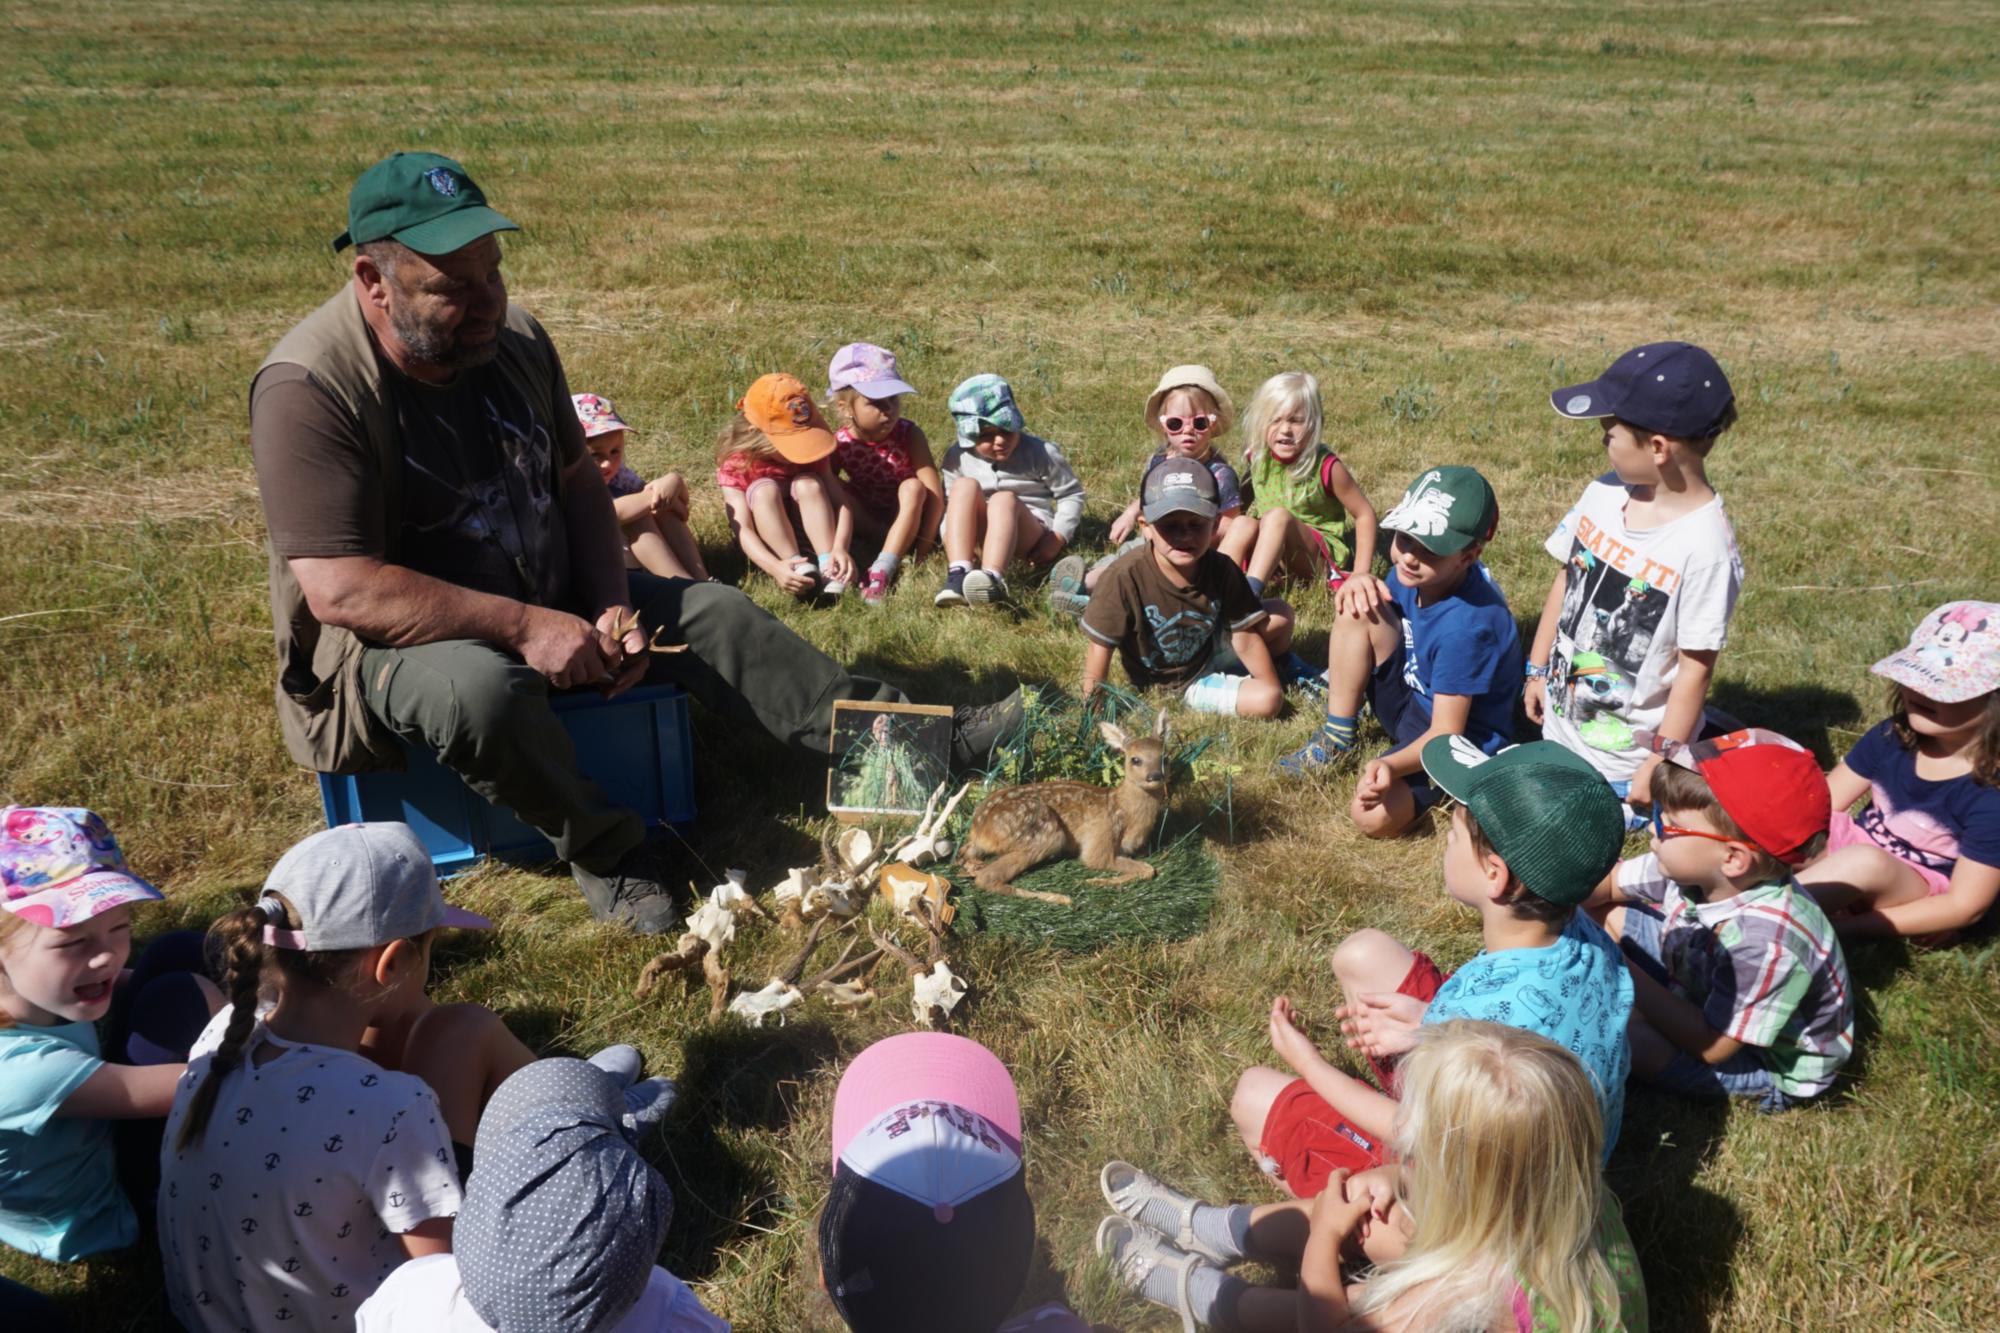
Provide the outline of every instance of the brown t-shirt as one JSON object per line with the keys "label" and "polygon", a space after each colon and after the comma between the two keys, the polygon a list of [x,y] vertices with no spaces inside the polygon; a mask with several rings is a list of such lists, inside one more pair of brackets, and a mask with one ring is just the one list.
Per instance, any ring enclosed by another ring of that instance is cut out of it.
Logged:
{"label": "brown t-shirt", "polygon": [[[381,370],[403,448],[403,516],[393,543],[396,563],[450,583],[540,605],[561,606],[570,602],[570,553],[556,475],[585,453],[584,439],[559,362],[555,365],[549,402],[541,402],[503,358],[462,372],[448,385],[434,386],[409,378],[384,361]],[[274,547],[284,557],[387,556],[392,548],[379,471],[360,424],[300,365],[280,362],[259,373],[250,390],[251,442],[265,516]],[[543,335],[547,356],[557,355]]]}
{"label": "brown t-shirt", "polygon": [[1188,587],[1177,586],[1161,572],[1151,545],[1127,553],[1102,574],[1082,617],[1082,629],[1095,640],[1117,649],[1129,677],[1136,686],[1183,685],[1199,677],[1227,635],[1254,627],[1267,615],[1238,565],[1212,550],[1197,564]]}

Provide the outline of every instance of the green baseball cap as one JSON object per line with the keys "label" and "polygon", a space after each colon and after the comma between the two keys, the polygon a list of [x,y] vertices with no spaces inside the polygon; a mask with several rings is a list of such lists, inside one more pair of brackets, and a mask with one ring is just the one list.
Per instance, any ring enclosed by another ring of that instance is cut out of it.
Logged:
{"label": "green baseball cap", "polygon": [[1474,468],[1454,465],[1428,469],[1407,489],[1399,503],[1379,522],[1383,529],[1404,533],[1437,555],[1454,555],[1472,544],[1489,541],[1497,529],[1499,514],[1497,500],[1489,482]]}
{"label": "green baseball cap", "polygon": [[366,169],[357,179],[349,194],[348,229],[332,241],[334,250],[384,239],[394,239],[420,254],[443,256],[496,231],[520,229],[514,222],[487,206],[485,195],[456,161],[438,154],[398,152]]}
{"label": "green baseball cap", "polygon": [[1621,857],[1625,838],[1625,820],[1619,800],[1608,783],[1585,758],[1554,742],[1540,741],[1511,746],[1489,757],[1460,735],[1433,738],[1420,752],[1424,769],[1437,786],[1466,805],[1486,839],[1517,880],[1537,896],[1564,907],[1582,903]]}

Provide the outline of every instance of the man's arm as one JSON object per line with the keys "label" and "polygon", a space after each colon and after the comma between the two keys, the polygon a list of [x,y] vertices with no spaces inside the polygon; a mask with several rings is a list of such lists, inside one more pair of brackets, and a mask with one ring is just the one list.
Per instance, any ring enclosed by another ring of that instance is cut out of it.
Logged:
{"label": "man's arm", "polygon": [[289,563],[314,617],[325,625],[346,629],[369,641],[393,647],[411,646],[451,639],[471,639],[492,643],[516,654],[559,687],[592,683],[605,675],[616,650],[612,640],[575,615],[457,586],[373,556],[294,558]]}
{"label": "man's arm", "polygon": [[629,600],[621,536],[614,507],[593,459],[585,450],[562,469],[561,500],[576,600],[590,620],[596,621],[604,611],[612,608],[625,609]]}

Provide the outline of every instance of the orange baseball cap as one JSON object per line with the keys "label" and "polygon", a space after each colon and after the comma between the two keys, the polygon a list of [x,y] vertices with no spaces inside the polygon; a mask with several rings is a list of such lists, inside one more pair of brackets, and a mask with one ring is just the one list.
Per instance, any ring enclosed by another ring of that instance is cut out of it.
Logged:
{"label": "orange baseball cap", "polygon": [[784,459],[795,464],[813,464],[833,453],[837,444],[805,385],[793,376],[772,372],[755,381],[737,405],[750,424],[766,436]]}

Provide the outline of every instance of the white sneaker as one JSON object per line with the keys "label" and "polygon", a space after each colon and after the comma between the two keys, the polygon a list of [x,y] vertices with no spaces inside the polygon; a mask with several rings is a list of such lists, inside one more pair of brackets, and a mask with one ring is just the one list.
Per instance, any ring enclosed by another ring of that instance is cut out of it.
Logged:
{"label": "white sneaker", "polygon": [[820,600],[827,602],[837,602],[843,597],[849,584],[844,580],[833,578],[828,578],[822,583],[819,593]]}
{"label": "white sneaker", "polygon": [[1007,601],[1008,590],[1003,577],[981,569],[973,569],[967,573],[964,582],[964,593],[967,600],[975,605],[990,605]]}

